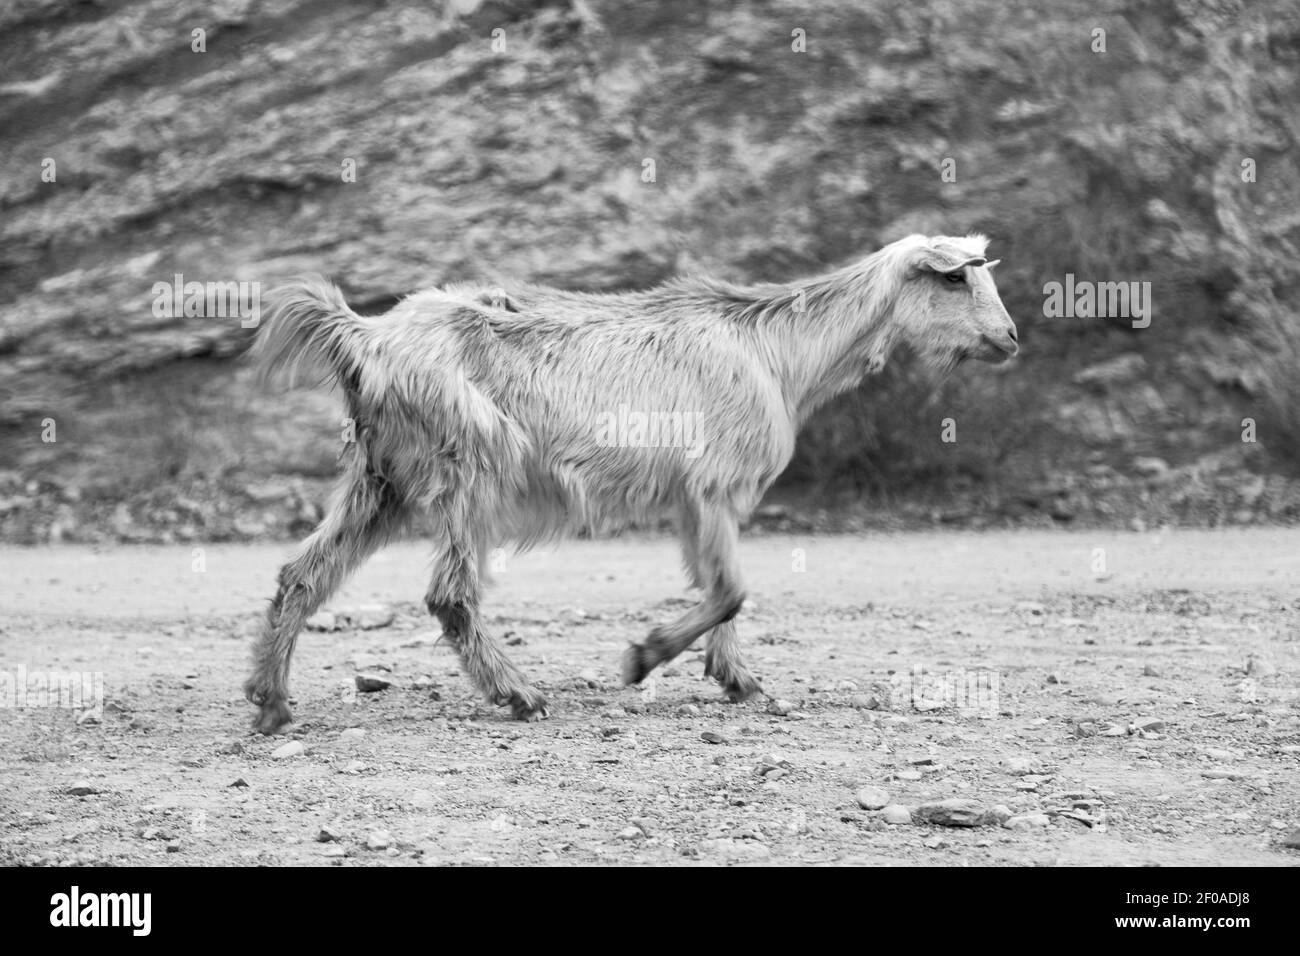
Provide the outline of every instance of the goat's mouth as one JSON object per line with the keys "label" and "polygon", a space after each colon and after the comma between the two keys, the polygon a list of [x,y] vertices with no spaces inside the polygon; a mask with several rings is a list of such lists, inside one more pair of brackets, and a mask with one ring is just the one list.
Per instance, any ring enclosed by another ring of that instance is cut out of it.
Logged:
{"label": "goat's mouth", "polygon": [[1008,339],[999,340],[983,334],[978,345],[968,351],[968,357],[993,364],[999,364],[1008,360],[1017,354],[1019,350],[1018,344],[1014,340]]}

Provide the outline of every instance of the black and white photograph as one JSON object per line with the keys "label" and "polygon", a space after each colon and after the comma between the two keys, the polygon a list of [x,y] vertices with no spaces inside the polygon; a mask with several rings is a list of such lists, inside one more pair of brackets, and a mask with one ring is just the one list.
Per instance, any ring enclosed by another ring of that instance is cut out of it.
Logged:
{"label": "black and white photograph", "polygon": [[1087,909],[1098,924],[1232,933],[1251,928],[1250,892],[1220,868],[1295,868],[1300,860],[1300,12],[1295,0],[217,0],[3,0],[0,4],[0,867],[61,873],[35,923],[149,935],[148,905],[107,893],[106,872],[144,868],[1023,868],[1194,869],[1196,883],[1115,894]]}

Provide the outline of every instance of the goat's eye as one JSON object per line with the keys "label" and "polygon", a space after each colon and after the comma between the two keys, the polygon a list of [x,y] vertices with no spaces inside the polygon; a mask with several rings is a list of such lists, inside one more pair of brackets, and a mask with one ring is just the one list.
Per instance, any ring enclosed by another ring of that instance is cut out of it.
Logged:
{"label": "goat's eye", "polygon": [[946,281],[950,283],[960,283],[964,282],[964,274],[961,272],[951,272],[943,274]]}

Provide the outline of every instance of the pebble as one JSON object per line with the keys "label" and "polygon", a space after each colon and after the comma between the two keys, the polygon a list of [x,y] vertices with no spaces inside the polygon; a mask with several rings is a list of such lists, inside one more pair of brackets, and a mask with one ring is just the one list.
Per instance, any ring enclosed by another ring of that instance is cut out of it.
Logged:
{"label": "pebble", "polygon": [[94,795],[102,792],[95,787],[84,781],[79,781],[68,787],[66,792],[70,795],[77,796],[85,796]]}
{"label": "pebble", "polygon": [[232,782],[228,787],[239,788],[248,788],[249,784],[245,779],[241,777]]}
{"label": "pebble", "polygon": [[1017,776],[1043,774],[1045,767],[1039,759],[1032,757],[1011,757],[1003,760],[1009,774]]}
{"label": "pebble", "polygon": [[723,744],[727,742],[725,737],[717,733],[709,731],[705,731],[700,734],[701,739],[707,743],[716,745]]}
{"label": "pebble", "polygon": [[797,705],[793,702],[785,699],[771,699],[767,707],[767,713],[778,716],[787,716],[792,712],[797,709]]}
{"label": "pebble", "polygon": [[314,631],[333,631],[338,629],[338,622],[335,614],[328,611],[320,611],[307,619],[304,625],[306,629]]}
{"label": "pebble", "polygon": [[1142,676],[1149,677],[1153,677],[1157,678],[1162,676],[1158,669],[1151,665],[1149,664],[1143,666]]}
{"label": "pebble", "polygon": [[701,714],[700,708],[692,703],[680,706],[677,710],[677,715],[685,717],[699,717]]}
{"label": "pebble", "polygon": [[1282,840],[1282,845],[1289,848],[1300,849],[1300,826],[1290,831]]}
{"label": "pebble", "polygon": [[892,825],[907,825],[912,823],[912,817],[911,810],[906,806],[895,804],[891,804],[883,808],[881,812],[881,818],[886,823]]}
{"label": "pebble", "polygon": [[923,845],[927,848],[932,849],[937,849],[942,847],[947,843],[940,835],[935,835],[927,838],[923,841]]}
{"label": "pebble", "polygon": [[358,740],[364,737],[366,732],[364,728],[347,728],[340,733],[339,740]]}
{"label": "pebble", "polygon": [[284,744],[272,752],[272,757],[276,759],[292,758],[304,754],[307,749],[305,745],[299,741],[293,741]]}
{"label": "pebble", "polygon": [[1209,779],[1241,780],[1244,774],[1239,771],[1227,768],[1213,768],[1208,770],[1202,771],[1202,776]]}
{"label": "pebble", "polygon": [[1142,718],[1132,724],[1131,728],[1133,732],[1145,732],[1149,733],[1165,731],[1166,725],[1165,721],[1158,718]]}
{"label": "pebble", "polygon": [[245,748],[242,742],[237,740],[233,740],[224,744],[219,748],[218,753],[225,755],[235,755],[243,753]]}
{"label": "pebble", "polygon": [[1025,814],[1012,816],[1002,822],[1002,826],[1007,829],[1024,831],[1042,827],[1050,826],[1050,818],[1044,814]]}
{"label": "pebble", "polygon": [[944,826],[965,827],[975,827],[983,825],[988,822],[988,808],[977,801],[959,798],[951,798],[946,800],[930,802],[917,807],[913,815],[917,822]]}
{"label": "pebble", "polygon": [[342,835],[338,828],[330,825],[326,825],[321,827],[316,837],[316,841],[321,843],[338,842],[342,839]]}
{"label": "pebble", "polygon": [[387,849],[393,842],[390,834],[385,830],[377,830],[372,832],[367,836],[366,845],[368,849],[377,851]]}
{"label": "pebble", "polygon": [[641,829],[635,826],[629,826],[618,833],[619,840],[629,841],[644,838],[645,835]]}
{"label": "pebble", "polygon": [[345,848],[336,845],[325,848],[322,854],[324,857],[331,858],[340,858],[348,856]]}
{"label": "pebble", "polygon": [[353,607],[335,610],[336,616],[340,624],[366,630],[385,628],[395,620],[395,611],[389,606],[377,604],[364,604]]}
{"label": "pebble", "polygon": [[370,693],[381,691],[391,687],[391,681],[383,677],[376,674],[357,674],[355,677],[355,685],[357,690],[361,692]]}
{"label": "pebble", "polygon": [[857,791],[855,798],[859,806],[867,810],[877,810],[889,806],[890,798],[888,792],[883,789],[872,786],[866,786]]}
{"label": "pebble", "polygon": [[899,780],[906,781],[919,781],[922,777],[922,772],[913,770],[898,771],[894,776]]}

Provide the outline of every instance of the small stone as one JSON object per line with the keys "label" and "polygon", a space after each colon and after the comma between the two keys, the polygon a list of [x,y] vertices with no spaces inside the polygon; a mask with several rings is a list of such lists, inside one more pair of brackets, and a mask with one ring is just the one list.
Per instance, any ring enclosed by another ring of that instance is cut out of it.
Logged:
{"label": "small stone", "polygon": [[895,778],[899,780],[912,782],[919,781],[922,777],[922,772],[913,770],[903,770],[894,774]]}
{"label": "small stone", "polygon": [[339,739],[349,741],[362,739],[365,735],[366,731],[362,728],[348,728],[340,732]]}
{"label": "small stone", "polygon": [[341,846],[334,845],[327,847],[323,850],[322,856],[329,858],[341,858],[347,856],[347,850]]}
{"label": "small stone", "polygon": [[86,710],[77,715],[76,722],[79,725],[97,725],[102,723],[102,716],[97,710]]}
{"label": "small stone", "polygon": [[908,825],[912,823],[912,817],[911,810],[906,806],[895,804],[891,804],[882,809],[880,815],[884,822],[890,825]]}
{"label": "small stone", "polygon": [[1129,732],[1128,727],[1116,724],[1109,726],[1105,729],[1101,731],[1101,736],[1110,737],[1118,737],[1127,736]]}
{"label": "small stone", "polygon": [[856,709],[873,710],[880,710],[883,706],[881,699],[877,695],[871,694],[856,694],[851,697],[850,702],[851,706]]}
{"label": "small stone", "polygon": [[1003,760],[1009,774],[1019,776],[1038,774],[1043,773],[1044,769],[1042,762],[1035,757],[1011,757]]}
{"label": "small stone", "polygon": [[244,745],[241,741],[233,740],[224,744],[219,748],[218,753],[224,755],[236,755],[244,752]]}
{"label": "small stone", "polygon": [[101,791],[87,782],[83,781],[79,781],[68,787],[66,792],[70,795],[77,796],[86,796],[99,794]]}
{"label": "small stone", "polygon": [[1034,615],[1043,615],[1047,610],[1045,605],[1039,602],[1029,601],[1021,601],[1016,604],[1016,610],[1022,613],[1026,613]]}
{"label": "small stone", "polygon": [[1049,684],[1061,684],[1062,682],[1060,676],[1055,672],[1047,674],[1046,681]]}
{"label": "small stone", "polygon": [[977,801],[959,798],[952,798],[945,800],[926,803],[917,808],[912,817],[920,823],[927,823],[944,826],[965,827],[976,827],[985,824],[988,808]]}
{"label": "small stone", "polygon": [[646,836],[640,828],[633,826],[629,826],[621,831],[618,835],[619,839],[626,841],[641,839]]}
{"label": "small stone", "polygon": [[299,741],[293,741],[284,744],[272,752],[273,759],[281,759],[290,758],[302,755],[306,752],[306,746]]}
{"label": "small stone", "polygon": [[241,777],[229,784],[228,787],[239,788],[248,788],[249,784],[245,779]]}
{"label": "small stone", "polygon": [[376,604],[364,604],[355,607],[344,609],[339,609],[335,612],[341,624],[365,630],[377,629],[386,627],[394,621],[396,615],[394,610],[388,606]]}
{"label": "small stone", "polygon": [[356,689],[361,692],[370,693],[382,691],[392,686],[391,681],[379,675],[371,673],[372,674],[358,674],[354,677]]}
{"label": "small stone", "polygon": [[727,741],[725,737],[717,733],[709,731],[705,731],[700,734],[701,739],[707,743],[715,745],[725,744]]}
{"label": "small stone", "polygon": [[1010,817],[1001,823],[1004,828],[1023,831],[1050,826],[1050,818],[1044,814],[1024,814]]}
{"label": "small stone", "polygon": [[1282,840],[1282,845],[1289,848],[1300,849],[1300,827],[1291,830]]}
{"label": "small stone", "polygon": [[1157,718],[1142,718],[1132,724],[1132,728],[1133,732],[1159,733],[1165,730],[1166,726],[1165,722],[1161,719]]}
{"label": "small stone", "polygon": [[680,706],[676,711],[679,716],[695,718],[701,715],[700,708],[692,703]]}
{"label": "small stone", "polygon": [[1143,666],[1142,676],[1157,678],[1162,676],[1161,673],[1153,666],[1149,664]]}
{"label": "small stone", "polygon": [[1013,816],[1012,811],[1004,805],[995,805],[988,810],[986,822],[989,825],[1002,825]]}
{"label": "small stone", "polygon": [[1213,768],[1201,772],[1202,776],[1209,779],[1240,780],[1245,775],[1238,771],[1226,768]]}
{"label": "small stone", "polygon": [[181,845],[179,842],[173,841],[167,844],[165,848],[165,852],[170,853],[177,853],[181,851]]}
{"label": "small stone", "polygon": [[1245,671],[1248,676],[1256,678],[1262,678],[1271,676],[1276,673],[1276,669],[1270,662],[1258,657],[1252,656],[1248,658]]}
{"label": "small stone", "polygon": [[393,842],[390,834],[385,830],[376,830],[367,835],[366,845],[368,849],[376,851],[387,849]]}
{"label": "small stone", "polygon": [[793,711],[797,709],[797,705],[793,702],[785,699],[773,699],[768,702],[767,713],[778,716],[787,716]]}
{"label": "small stone", "polygon": [[865,810],[879,810],[889,805],[890,795],[883,789],[872,786],[866,786],[859,789],[855,795],[856,803]]}
{"label": "small stone", "polygon": [[325,825],[320,828],[316,837],[316,841],[321,843],[338,842],[342,839],[342,835],[338,828],[330,825]]}
{"label": "small stone", "polygon": [[342,768],[342,772],[349,774],[357,774],[361,772],[365,769],[365,764],[358,760],[351,760]]}
{"label": "small stone", "polygon": [[943,847],[946,842],[942,836],[936,835],[928,837],[923,841],[923,845],[927,848],[932,849],[937,849]]}
{"label": "small stone", "polygon": [[308,618],[305,623],[305,628],[312,631],[330,632],[338,629],[338,622],[335,614],[328,611],[320,611]]}

